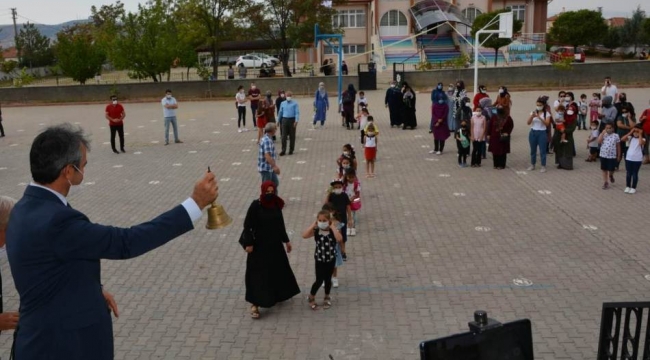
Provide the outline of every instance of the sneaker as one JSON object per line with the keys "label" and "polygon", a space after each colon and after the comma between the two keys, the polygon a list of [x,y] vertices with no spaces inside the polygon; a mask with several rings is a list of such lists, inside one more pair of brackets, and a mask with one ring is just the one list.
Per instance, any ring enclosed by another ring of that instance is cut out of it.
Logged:
{"label": "sneaker", "polygon": [[347,257],[346,253],[342,253],[342,259],[345,261],[347,261]]}
{"label": "sneaker", "polygon": [[624,193],[630,193],[631,188],[630,187],[626,187],[624,191]]}
{"label": "sneaker", "polygon": [[249,128],[248,130],[245,126],[242,130],[244,132],[248,132],[249,130]]}
{"label": "sneaker", "polygon": [[436,154],[437,155],[441,155],[441,151],[437,151]]}
{"label": "sneaker", "polygon": [[545,173],[547,171],[546,168],[547,167],[542,166],[540,170],[540,173]]}
{"label": "sneaker", "polygon": [[527,168],[525,169],[528,171],[533,171],[535,170],[535,166],[533,165],[532,165]]}
{"label": "sneaker", "polygon": [[180,140],[175,140],[175,143],[184,143]]}
{"label": "sneaker", "polygon": [[609,187],[609,183],[605,182],[602,188],[603,190],[607,190]]}
{"label": "sneaker", "polygon": [[240,127],[238,130],[238,133],[242,133],[243,131]]}
{"label": "sneaker", "polygon": [[610,178],[610,181],[612,184],[615,183],[615,180],[613,175],[610,175],[609,180]]}
{"label": "sneaker", "polygon": [[356,229],[354,228],[349,229],[351,230],[350,232],[350,236],[356,236]]}
{"label": "sneaker", "polygon": [[348,236],[351,236],[351,228],[348,228],[346,232],[347,237]]}
{"label": "sneaker", "polygon": [[164,145],[169,145],[169,143],[167,140]]}
{"label": "sneaker", "polygon": [[437,152],[435,150],[431,150],[430,149],[429,154],[433,154]]}
{"label": "sneaker", "polygon": [[636,189],[632,188],[631,188],[629,192],[629,194],[635,194],[636,193]]}
{"label": "sneaker", "polygon": [[339,287],[339,283],[338,278],[332,278],[332,287],[337,288]]}

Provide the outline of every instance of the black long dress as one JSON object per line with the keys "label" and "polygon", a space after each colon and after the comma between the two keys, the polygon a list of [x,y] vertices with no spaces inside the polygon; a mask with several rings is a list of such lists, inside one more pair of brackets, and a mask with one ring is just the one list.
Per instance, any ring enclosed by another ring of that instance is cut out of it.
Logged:
{"label": "black long dress", "polygon": [[416,97],[415,92],[409,89],[403,94],[403,110],[402,114],[403,124],[403,128],[405,129],[409,128],[414,129],[417,127],[416,110]]}
{"label": "black long dress", "polygon": [[244,223],[245,229],[253,229],[254,238],[243,246],[253,246],[253,252],[247,255],[245,280],[246,288],[246,301],[254,305],[266,308],[272,307],[277,303],[287,300],[300,293],[300,289],[290,265],[283,244],[289,241],[281,209],[268,209],[261,206],[259,200],[255,200],[249,207]]}
{"label": "black long dress", "polygon": [[386,91],[385,102],[388,106],[390,118],[390,126],[398,126],[402,125],[402,113],[404,106],[402,98],[402,94],[400,90],[396,88],[390,88]]}

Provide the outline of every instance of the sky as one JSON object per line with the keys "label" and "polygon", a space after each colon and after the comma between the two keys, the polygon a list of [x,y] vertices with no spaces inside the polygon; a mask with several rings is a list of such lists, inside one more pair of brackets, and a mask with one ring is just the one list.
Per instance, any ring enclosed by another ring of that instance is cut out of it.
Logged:
{"label": "sky", "polygon": [[[115,1],[97,0],[65,0],[61,1],[43,0],[0,0],[0,24],[12,24],[10,8],[17,7],[18,23],[31,22],[45,24],[57,24],[72,20],[85,19],[90,16],[90,9],[93,4],[99,7],[104,4],[111,4]],[[650,5],[648,0],[553,0],[549,5],[548,15],[551,16],[561,11],[564,6],[567,11],[585,8],[594,9],[602,5],[605,18],[619,16],[629,16],[636,7],[641,4],[643,9],[650,14]],[[128,12],[137,10],[137,4],[145,1],[129,0],[122,0]]]}

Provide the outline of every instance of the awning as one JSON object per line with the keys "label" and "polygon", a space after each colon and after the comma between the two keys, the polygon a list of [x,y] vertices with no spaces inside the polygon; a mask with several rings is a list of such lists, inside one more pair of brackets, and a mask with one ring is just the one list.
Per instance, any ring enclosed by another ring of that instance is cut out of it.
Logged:
{"label": "awning", "polygon": [[457,6],[443,0],[422,0],[409,9],[415,21],[418,32],[426,29],[428,26],[449,21],[463,24],[471,27],[471,22],[464,17]]}

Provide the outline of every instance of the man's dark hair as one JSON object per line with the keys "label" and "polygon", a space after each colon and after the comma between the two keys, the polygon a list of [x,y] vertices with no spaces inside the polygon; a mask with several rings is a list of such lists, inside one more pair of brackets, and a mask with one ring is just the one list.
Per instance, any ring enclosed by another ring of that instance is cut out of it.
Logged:
{"label": "man's dark hair", "polygon": [[112,100],[116,100],[117,99],[117,95],[111,95],[110,98]]}
{"label": "man's dark hair", "polygon": [[49,127],[35,138],[32,144],[30,152],[30,167],[33,180],[37,183],[42,184],[49,184],[55,181],[59,177],[61,172],[67,165],[72,164],[80,169],[82,157],[81,145],[85,146],[88,152],[90,149],[90,141],[82,129],[65,122],[64,124]]}
{"label": "man's dark hair", "polygon": [[166,93],[172,93],[171,89],[166,89]]}

